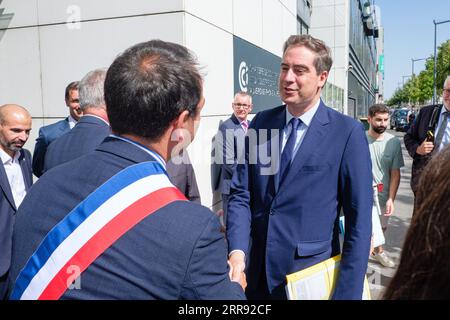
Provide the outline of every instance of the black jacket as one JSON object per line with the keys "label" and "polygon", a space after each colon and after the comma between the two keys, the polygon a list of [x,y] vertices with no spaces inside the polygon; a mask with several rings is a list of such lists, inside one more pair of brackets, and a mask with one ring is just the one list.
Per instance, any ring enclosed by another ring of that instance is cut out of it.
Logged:
{"label": "black jacket", "polygon": [[431,105],[422,108],[408,131],[404,137],[404,142],[409,154],[413,159],[411,182],[410,183],[412,189],[415,195],[416,193],[420,176],[423,169],[431,158],[431,154],[425,155],[423,156],[416,153],[417,149],[427,137],[426,134],[428,130],[434,131],[436,123],[430,123],[434,108],[437,108],[438,113],[442,106],[443,105]]}

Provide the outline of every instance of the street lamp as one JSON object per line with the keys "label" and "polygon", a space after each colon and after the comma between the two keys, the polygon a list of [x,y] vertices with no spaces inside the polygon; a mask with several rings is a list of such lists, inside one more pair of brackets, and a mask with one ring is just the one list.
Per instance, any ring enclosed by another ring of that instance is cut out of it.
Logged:
{"label": "street lamp", "polygon": [[433,20],[434,26],[434,64],[433,83],[433,104],[437,103],[436,102],[436,68],[437,60],[436,47],[437,29],[437,25],[446,23],[450,22],[450,20],[443,21],[439,21]]}
{"label": "street lamp", "polygon": [[418,61],[425,60],[428,58],[424,58],[414,59],[413,58],[411,59],[412,63],[412,76],[414,76],[414,63]]}
{"label": "street lamp", "polygon": [[403,84],[403,88],[404,86],[404,79],[412,76],[408,75],[405,75],[407,76],[402,76],[403,80],[403,83],[402,81]]}

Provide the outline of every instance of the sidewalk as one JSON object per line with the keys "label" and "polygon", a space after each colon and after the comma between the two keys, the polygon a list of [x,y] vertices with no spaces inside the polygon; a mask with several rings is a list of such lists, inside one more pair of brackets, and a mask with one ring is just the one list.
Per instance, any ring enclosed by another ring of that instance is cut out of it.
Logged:
{"label": "sidewalk", "polygon": [[[383,248],[398,266],[404,239],[410,223],[412,214],[414,197],[410,187],[410,183],[412,159],[407,152],[403,142],[404,133],[396,132],[392,130],[386,130],[398,137],[402,143],[402,149],[405,165],[401,170],[401,180],[394,205],[395,209],[394,214],[389,221],[388,228],[385,235],[386,242]],[[378,262],[370,257],[367,276],[371,292],[372,300],[381,299],[384,289],[395,274],[396,268],[387,268],[378,263]]]}

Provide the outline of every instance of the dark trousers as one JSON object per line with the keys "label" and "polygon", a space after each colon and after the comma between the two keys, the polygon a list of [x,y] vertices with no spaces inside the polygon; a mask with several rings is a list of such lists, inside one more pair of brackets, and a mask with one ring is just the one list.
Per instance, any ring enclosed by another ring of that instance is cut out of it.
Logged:
{"label": "dark trousers", "polygon": [[7,298],[6,293],[7,295],[8,287],[8,272],[0,277],[0,300],[6,300]]}
{"label": "dark trousers", "polygon": [[261,269],[259,280],[254,284],[249,283],[246,291],[246,295],[248,300],[287,300],[287,297],[285,287],[286,284],[284,283],[276,287],[270,293],[267,285],[265,265],[263,264],[262,271]]}
{"label": "dark trousers", "polygon": [[227,194],[222,194],[222,203],[223,215],[223,219],[225,227],[226,227],[227,223],[227,210],[229,195]]}

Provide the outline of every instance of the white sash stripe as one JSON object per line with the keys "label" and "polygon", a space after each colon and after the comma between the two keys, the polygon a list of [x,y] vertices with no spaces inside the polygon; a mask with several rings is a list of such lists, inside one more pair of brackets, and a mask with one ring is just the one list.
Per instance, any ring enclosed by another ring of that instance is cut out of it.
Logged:
{"label": "white sash stripe", "polygon": [[147,176],[131,184],[106,201],[96,210],[65,239],[56,249],[45,264],[34,277],[22,295],[21,299],[30,300],[38,299],[50,282],[62,268],[75,254],[85,244],[101,229],[121,212],[133,203],[147,195],[159,189],[173,186],[165,174]]}

